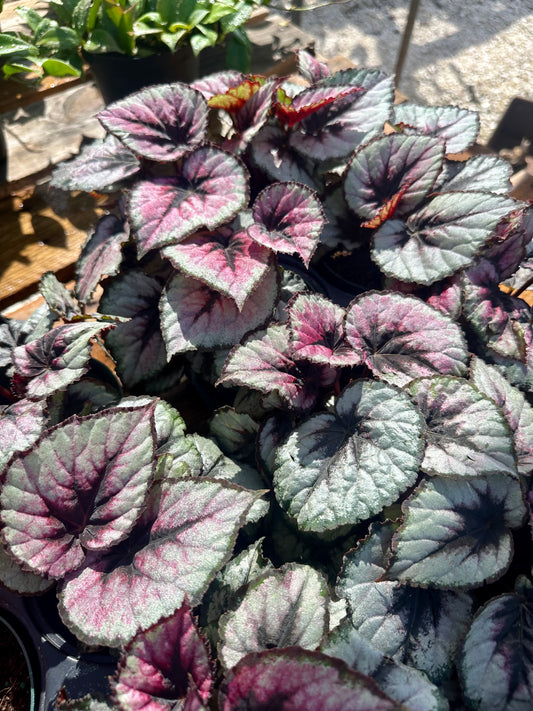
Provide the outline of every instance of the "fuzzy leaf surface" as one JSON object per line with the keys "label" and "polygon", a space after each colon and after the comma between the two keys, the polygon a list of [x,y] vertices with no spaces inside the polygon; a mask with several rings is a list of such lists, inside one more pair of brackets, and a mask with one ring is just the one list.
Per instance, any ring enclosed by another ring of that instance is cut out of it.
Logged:
{"label": "fuzzy leaf surface", "polygon": [[374,381],[355,381],[346,388],[336,402],[335,412],[315,415],[297,426],[277,452],[274,486],[277,499],[286,512],[297,520],[299,527],[304,530],[323,531],[368,519],[396,500],[400,494],[415,482],[423,451],[422,435],[423,423],[420,415],[405,394],[390,385]]}
{"label": "fuzzy leaf surface", "polygon": [[453,274],[471,264],[476,254],[487,241],[496,228],[498,222],[515,208],[513,200],[500,195],[478,191],[437,194],[421,209],[409,215],[406,220],[392,219],[386,221],[374,234],[372,252],[372,257],[385,274],[400,280],[425,285],[429,285]]}
{"label": "fuzzy leaf surface", "polygon": [[247,206],[249,192],[247,172],[243,164],[232,155],[212,146],[202,146],[184,157],[180,176],[156,179],[138,182],[131,191],[128,212],[132,227],[136,235],[139,256],[146,254],[149,250],[176,244],[199,229],[213,230],[234,218],[239,210]]}
{"label": "fuzzy leaf surface", "polygon": [[455,480],[438,477],[423,482],[405,504],[405,520],[395,535],[393,546],[394,557],[387,574],[388,578],[416,584],[455,589],[475,588],[499,578],[507,569],[513,556],[513,543],[510,529],[519,527],[523,524],[526,512],[520,484],[516,479],[504,475],[492,474],[484,478]]}
{"label": "fuzzy leaf surface", "polygon": [[278,711],[323,711],[328,708],[337,711],[407,711],[406,707],[392,700],[384,694],[372,680],[350,669],[341,661],[320,653],[293,647],[280,650],[272,650],[248,655],[232,670],[227,674],[220,691],[220,711],[237,711],[245,707],[249,711],[261,711],[274,708]]}
{"label": "fuzzy leaf surface", "polygon": [[141,512],[153,474],[154,439],[152,431],[152,406],[127,410],[109,410],[80,419],[75,417],[44,433],[32,449],[16,457],[6,470],[5,481],[0,498],[4,540],[11,554],[27,569],[47,577],[60,578],[83,565],[88,551],[104,551],[124,539],[132,529]]}
{"label": "fuzzy leaf surface", "polygon": [[461,153],[471,146],[476,140],[479,130],[479,118],[478,113],[454,106],[423,106],[408,102],[404,102],[394,107],[393,120],[395,124],[403,124],[403,130],[407,132],[413,131],[439,137],[445,144],[447,153]]}
{"label": "fuzzy leaf surface", "polygon": [[237,609],[222,616],[219,626],[220,639],[219,652],[220,658],[226,669],[233,667],[247,654],[273,648],[296,646],[306,649],[317,649],[327,629],[327,613],[328,593],[325,579],[312,567],[296,564],[287,564],[280,569],[269,571],[251,583]]}
{"label": "fuzzy leaf surface", "polygon": [[107,130],[118,138],[135,154],[157,161],[174,161],[203,142],[206,134],[208,109],[204,98],[198,91],[183,83],[176,83],[149,87],[112,104],[98,114],[99,120]]}
{"label": "fuzzy leaf surface", "polygon": [[207,708],[213,681],[209,655],[188,605],[186,601],[171,617],[164,618],[147,630],[139,632],[127,646],[122,654],[116,677],[112,683],[113,698],[122,710],[134,711],[149,708],[153,711],[169,711],[182,703],[184,708],[197,711]]}
{"label": "fuzzy leaf surface", "polygon": [[466,637],[460,659],[459,668],[465,696],[470,708],[494,711],[517,711],[531,707],[533,703],[533,594],[530,582],[517,592],[502,595],[491,600],[478,612]]}
{"label": "fuzzy leaf surface", "polygon": [[345,328],[347,341],[356,350],[363,352],[363,359],[374,375],[394,384],[404,385],[414,378],[438,373],[460,375],[465,374],[468,351],[464,337],[458,325],[447,316],[414,297],[392,292],[368,292],[352,302],[347,310]]}
{"label": "fuzzy leaf surface", "polygon": [[512,167],[509,162],[497,156],[489,155],[478,155],[470,158],[466,161],[453,163],[453,171],[448,165],[448,174],[446,180],[440,187],[441,192],[470,190],[471,191],[486,191],[501,194],[508,194],[511,188],[510,178],[512,174]]}
{"label": "fuzzy leaf surface", "polygon": [[37,440],[44,428],[46,419],[45,400],[40,400],[33,402],[22,398],[1,412],[0,413],[0,481],[3,468],[13,454],[28,448]]}
{"label": "fuzzy leaf surface", "polygon": [[139,630],[148,628],[164,616],[168,616],[180,608],[186,596],[191,606],[197,605],[217,571],[227,562],[246,513],[258,495],[223,482],[196,478],[169,479],[151,491],[149,505],[125,544],[117,546],[106,555],[100,556],[64,581],[59,592],[59,608],[62,618],[79,638],[91,643],[119,646],[130,641]]}
{"label": "fuzzy leaf surface", "polygon": [[476,476],[497,473],[517,476],[512,434],[509,426],[500,408],[469,382],[460,378],[445,376],[435,376],[414,380],[406,387],[426,421],[426,447],[421,469],[431,475],[454,476]]}

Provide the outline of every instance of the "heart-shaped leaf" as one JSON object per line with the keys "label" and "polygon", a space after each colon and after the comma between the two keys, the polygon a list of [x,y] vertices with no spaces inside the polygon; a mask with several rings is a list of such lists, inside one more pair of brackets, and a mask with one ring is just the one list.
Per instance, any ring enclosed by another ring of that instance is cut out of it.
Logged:
{"label": "heart-shaped leaf", "polygon": [[248,653],[279,647],[298,646],[305,649],[314,649],[318,647],[327,629],[327,611],[328,595],[326,582],[318,572],[309,566],[288,564],[279,569],[267,572],[251,583],[238,607],[222,616],[219,627],[220,638],[219,653],[221,661],[227,669],[233,667]]}
{"label": "heart-shaped leaf", "polygon": [[163,253],[177,269],[206,284],[214,290],[234,300],[240,310],[268,269],[272,267],[271,253],[269,249],[259,244],[249,236],[244,221],[238,217],[231,225],[224,225],[212,232],[199,232],[187,238],[179,244],[164,248]]}
{"label": "heart-shaped leaf", "polygon": [[185,601],[173,615],[163,619],[149,629],[139,632],[123,651],[115,678],[112,683],[112,695],[119,708],[134,711],[149,708],[153,711],[168,711],[183,703],[183,708],[200,710],[207,708],[213,681],[208,652],[198,630],[188,605]]}
{"label": "heart-shaped leaf", "polygon": [[525,709],[533,704],[533,590],[530,582],[523,579],[516,593],[505,594],[491,600],[479,610],[465,639],[459,666],[465,698],[471,708],[495,711],[508,711],[521,708]]}
{"label": "heart-shaped leaf", "polygon": [[393,123],[402,125],[403,130],[407,132],[413,131],[439,137],[445,144],[447,153],[461,153],[471,146],[476,140],[479,130],[479,117],[477,113],[466,109],[462,109],[455,106],[423,106],[408,102],[402,102],[394,106]]}
{"label": "heart-shaped leaf", "polygon": [[369,519],[397,499],[399,495],[416,481],[423,450],[422,434],[423,424],[420,414],[404,393],[387,384],[373,381],[355,381],[346,388],[336,402],[335,412],[315,415],[294,429],[277,453],[274,486],[277,499],[286,512],[295,519],[302,530],[323,531]]}
{"label": "heart-shaped leaf", "polygon": [[265,323],[271,316],[278,290],[277,272],[273,269],[268,269],[254,291],[248,296],[240,311],[234,300],[215,291],[202,282],[178,272],[170,279],[162,295],[160,304],[161,326],[168,355],[203,348],[217,348],[230,347],[239,342],[245,333]]}
{"label": "heart-shaped leaf", "polygon": [[462,476],[474,476],[498,473],[517,476],[512,434],[509,426],[500,408],[492,401],[481,393],[469,382],[460,378],[445,376],[433,376],[412,381],[406,388],[426,420],[426,447],[421,469],[428,474],[457,477]]}
{"label": "heart-shaped leaf", "polygon": [[318,196],[307,186],[290,182],[286,183],[276,182],[261,190],[252,207],[254,223],[248,229],[249,235],[257,242],[279,252],[299,255],[307,267],[316,248],[324,222],[324,216]]}
{"label": "heart-shaped leaf", "polygon": [[186,596],[191,606],[197,605],[215,574],[227,561],[231,554],[237,533],[244,520],[246,513],[259,494],[242,489],[222,481],[194,478],[169,479],[154,487],[146,510],[126,542],[94,560],[62,582],[59,594],[59,609],[62,618],[79,638],[91,643],[119,646],[130,641],[139,630],[148,628],[164,616],[168,616],[180,608]]}
{"label": "heart-shaped leaf", "polygon": [[136,155],[114,136],[109,135],[102,139],[98,139],[83,148],[79,154],[70,161],[61,163],[52,173],[51,185],[66,191],[72,191],[81,190],[89,192],[94,191],[109,192],[117,188],[121,182],[136,174],[140,168],[140,162]]}
{"label": "heart-shaped leaf", "polygon": [[372,257],[385,274],[403,281],[427,285],[449,276],[471,264],[476,254],[494,231],[499,221],[514,209],[516,203],[504,196],[477,191],[437,194],[424,207],[410,215],[406,221],[395,219],[387,220],[374,234],[372,252]]}
{"label": "heart-shaped leaf", "polygon": [[144,504],[153,472],[154,440],[152,418],[153,404],[139,408],[107,410],[81,419],[75,417],[44,433],[31,450],[14,458],[7,469],[0,499],[4,541],[14,558],[28,569],[41,575],[60,579],[83,564],[88,551],[105,551],[125,538],[135,525]]}
{"label": "heart-shaped leaf", "polygon": [[345,177],[344,188],[346,200],[350,208],[360,216],[369,219],[398,194],[402,194],[395,206],[394,213],[398,218],[412,211],[430,192],[443,165],[444,151],[442,143],[434,138],[423,136],[412,136],[401,134],[390,134],[376,139],[358,149],[352,157]]}
{"label": "heart-shaped leaf", "polygon": [[423,482],[405,504],[405,520],[395,535],[393,546],[394,556],[387,577],[416,584],[456,589],[474,588],[499,578],[508,569],[513,553],[511,529],[522,526],[526,514],[524,501],[519,481],[504,475],[492,474],[486,477],[456,480],[438,477]]}
{"label": "heart-shaped leaf", "polygon": [[249,711],[262,711],[275,708],[280,711],[323,711],[331,706],[333,699],[335,711],[405,711],[405,707],[386,696],[371,679],[348,668],[343,662],[320,653],[294,647],[281,650],[273,650],[247,655],[227,676],[221,687],[219,708],[223,711],[237,711],[245,707]]}
{"label": "heart-shaped leaf", "polygon": [[215,147],[204,146],[188,154],[183,161],[181,173],[178,177],[159,178],[149,181],[139,181],[131,191],[128,212],[137,243],[139,255],[144,255],[150,250],[177,243],[201,228],[212,230],[233,219],[240,210],[247,206],[249,193],[247,172],[244,166],[237,158]]}
{"label": "heart-shaped leaf", "polygon": [[415,378],[438,373],[460,375],[465,373],[469,353],[463,335],[457,324],[444,314],[414,297],[392,292],[367,292],[353,301],[347,310],[345,329],[347,341],[357,351],[362,351],[364,361],[376,376],[394,384],[403,385]]}
{"label": "heart-shaped leaf", "polygon": [[208,107],[200,92],[185,84],[177,82],[172,84],[154,86],[146,88],[110,105],[98,114],[99,120],[108,131],[117,137],[136,154],[157,161],[174,161],[203,142],[206,136]]}

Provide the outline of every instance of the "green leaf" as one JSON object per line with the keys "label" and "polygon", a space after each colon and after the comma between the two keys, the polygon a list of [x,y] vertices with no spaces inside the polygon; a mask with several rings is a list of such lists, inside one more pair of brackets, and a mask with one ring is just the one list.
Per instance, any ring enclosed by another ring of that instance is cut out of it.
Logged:
{"label": "green leaf", "polygon": [[245,73],[249,71],[252,51],[252,47],[244,28],[238,28],[229,35],[226,40],[226,65],[227,69],[233,69]]}
{"label": "green leaf", "polygon": [[38,46],[46,47],[53,50],[62,51],[69,51],[77,49],[80,45],[81,41],[80,37],[76,31],[71,28],[56,27],[51,28],[41,35],[37,42]]}
{"label": "green leaf", "polygon": [[20,54],[23,56],[29,56],[37,54],[37,51],[31,43],[14,34],[2,33],[0,36],[0,56],[8,56]]}
{"label": "green leaf", "polygon": [[76,57],[76,61],[68,61],[56,58],[47,59],[42,62],[42,67],[45,72],[50,75],[59,77],[64,76],[74,76],[78,77],[82,75],[82,63],[80,58]]}

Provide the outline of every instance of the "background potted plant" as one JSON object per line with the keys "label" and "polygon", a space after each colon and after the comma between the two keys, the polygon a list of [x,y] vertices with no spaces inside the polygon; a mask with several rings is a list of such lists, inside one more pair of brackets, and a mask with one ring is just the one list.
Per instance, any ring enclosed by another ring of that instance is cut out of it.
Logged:
{"label": "background potted plant", "polygon": [[[531,206],[509,199],[509,166],[497,157],[481,156],[459,162],[450,158],[476,141],[477,115],[454,107],[393,106],[393,81],[376,69],[336,72],[300,52],[299,70],[308,85],[224,71],[193,83],[155,86],[110,106],[99,114],[108,135],[56,170],[52,183],[58,188],[109,193],[108,211],[91,234],[81,256],[73,295],[48,274],[40,287],[48,305],[26,322],[5,322],[0,328],[5,407],[0,423],[3,453],[0,495],[1,579],[17,598],[53,587],[62,621],[80,644],[100,645],[120,655],[107,703],[120,709],[167,708],[179,702],[190,708],[323,709],[334,696],[338,708],[424,711],[469,708],[509,710],[532,700],[533,550],[531,523],[533,436],[531,310],[524,301],[499,289],[502,281],[528,282],[533,231]],[[319,263],[352,254],[353,298],[335,297]],[[98,312],[91,312],[92,293],[101,284]],[[88,708],[86,698],[68,708]]]}
{"label": "background potted plant", "polygon": [[168,2],[161,0],[49,0],[49,13],[45,16],[30,7],[20,7],[17,12],[29,29],[25,31],[0,33],[0,56],[3,60],[3,76],[36,79],[46,74],[57,76],[81,76],[83,59],[88,62],[106,101],[112,101],[153,82],[155,76],[159,82],[190,81],[198,76],[198,55],[205,49],[224,44],[227,66],[246,71],[249,65],[251,47],[243,25],[256,7],[264,3],[260,0],[187,0],[183,2]]}

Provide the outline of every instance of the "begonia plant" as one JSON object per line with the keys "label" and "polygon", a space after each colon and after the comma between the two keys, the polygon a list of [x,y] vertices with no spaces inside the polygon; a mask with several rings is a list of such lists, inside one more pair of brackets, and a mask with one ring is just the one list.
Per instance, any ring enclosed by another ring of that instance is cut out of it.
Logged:
{"label": "begonia plant", "polygon": [[[471,111],[394,102],[394,81],[376,68],[336,72],[301,51],[298,80],[221,72],[191,84],[156,85],[109,106],[98,115],[108,134],[54,171],[53,187],[107,194],[107,209],[82,250],[73,294],[47,273],[40,288],[47,304],[25,322],[5,321],[0,327],[0,363],[5,406],[0,421],[0,581],[22,596],[55,589],[62,621],[82,643],[115,649],[119,661],[104,708],[323,711],[439,711],[465,709],[512,711],[533,705],[533,409],[533,335],[530,306],[519,295],[531,276],[532,207],[509,197],[510,166],[497,156],[464,154],[476,141],[479,118]],[[100,708],[94,700],[69,701],[68,708]]]}

